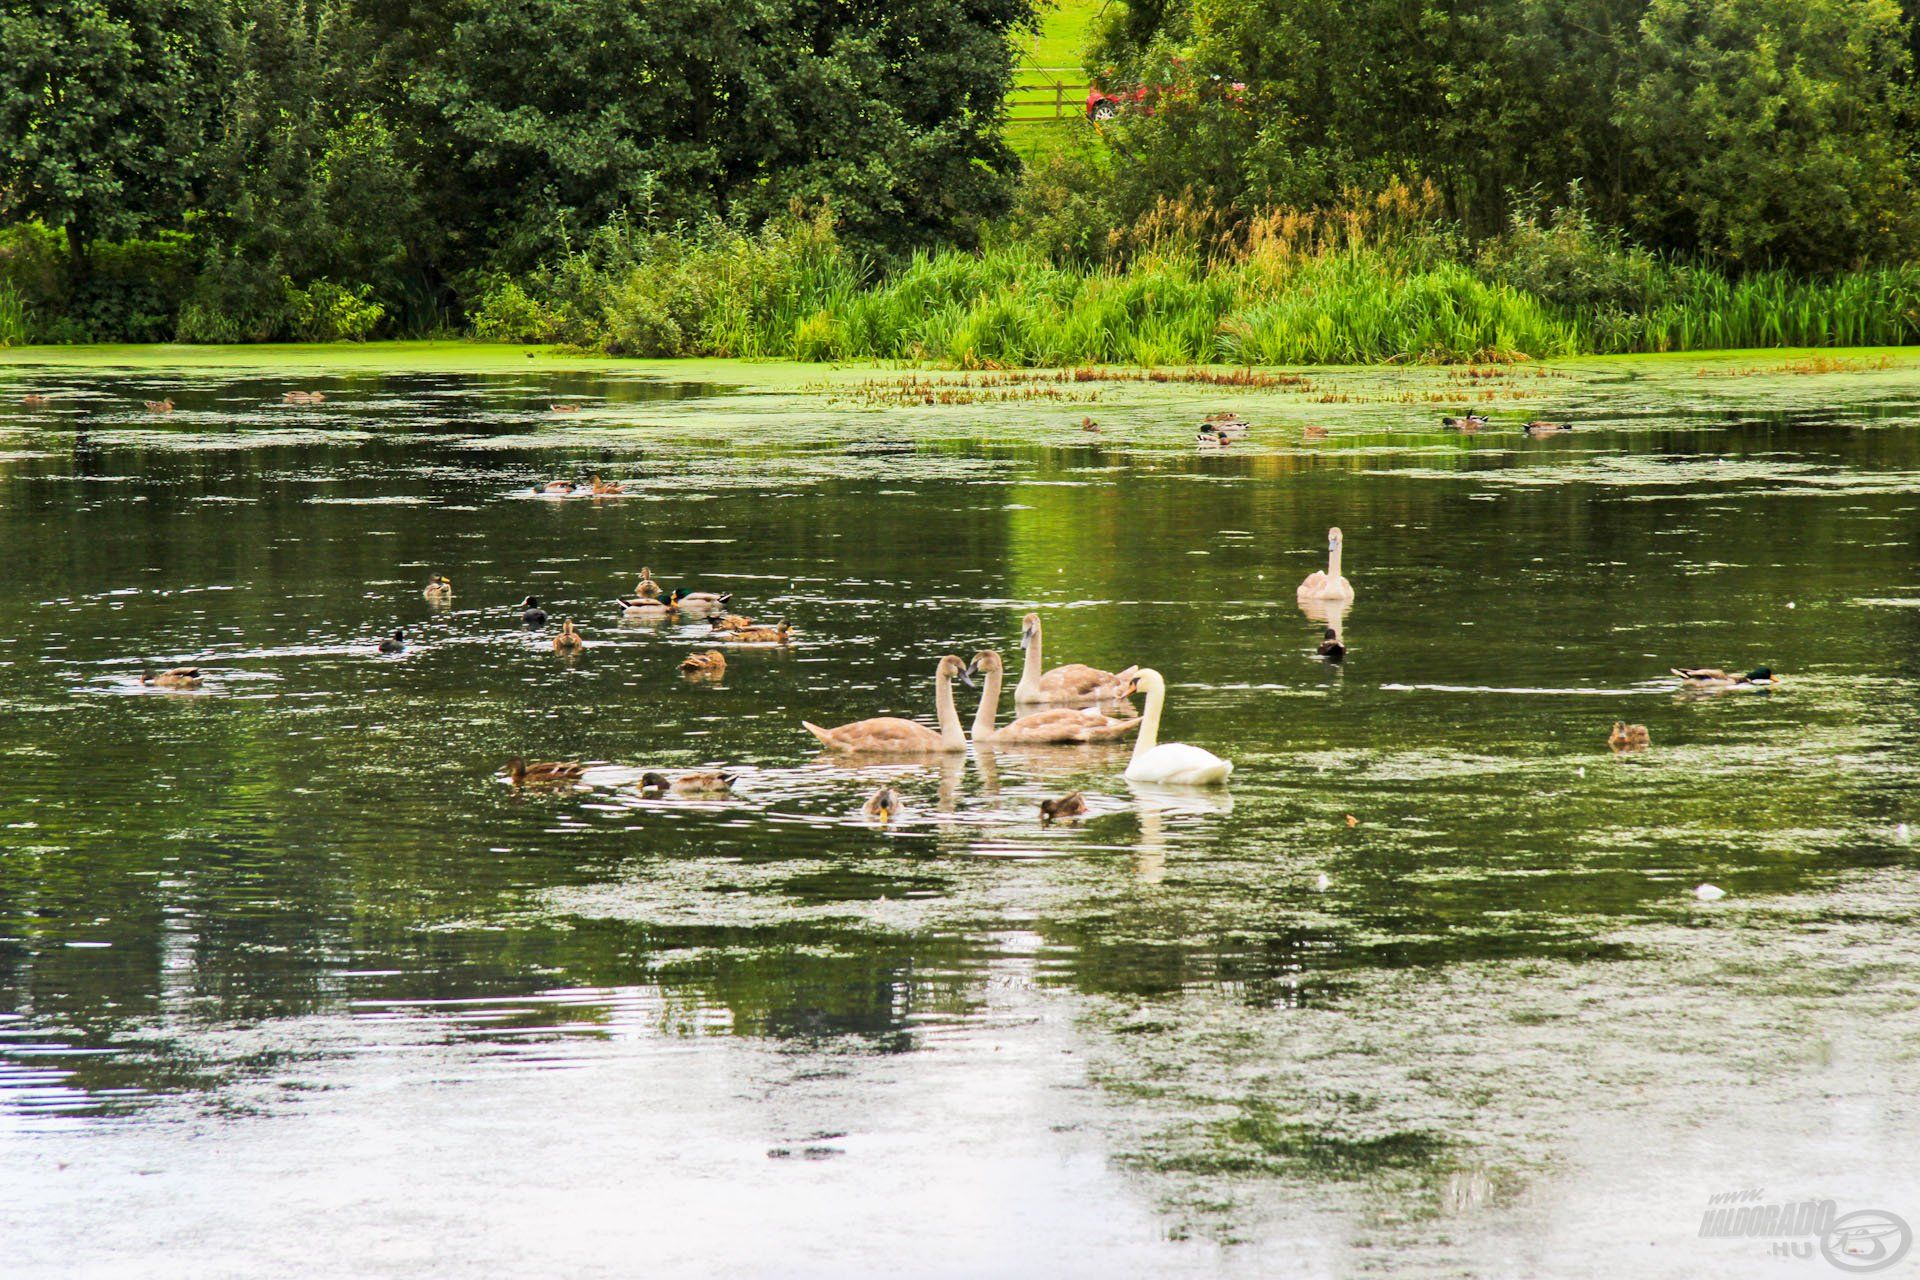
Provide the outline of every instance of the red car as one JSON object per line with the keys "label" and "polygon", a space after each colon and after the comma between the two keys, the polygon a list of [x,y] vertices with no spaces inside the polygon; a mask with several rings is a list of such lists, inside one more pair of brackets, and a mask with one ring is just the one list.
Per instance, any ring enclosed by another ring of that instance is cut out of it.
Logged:
{"label": "red car", "polygon": [[[1174,84],[1152,86],[1142,85],[1129,89],[1108,91],[1096,83],[1090,85],[1085,109],[1087,119],[1092,122],[1107,122],[1118,116],[1124,107],[1135,106],[1149,115],[1153,111],[1152,100],[1164,93],[1175,97],[1186,91],[1186,86]],[[1243,101],[1248,87],[1244,82],[1225,82],[1218,75],[1208,78],[1214,83],[1225,87],[1229,96],[1236,102]]]}

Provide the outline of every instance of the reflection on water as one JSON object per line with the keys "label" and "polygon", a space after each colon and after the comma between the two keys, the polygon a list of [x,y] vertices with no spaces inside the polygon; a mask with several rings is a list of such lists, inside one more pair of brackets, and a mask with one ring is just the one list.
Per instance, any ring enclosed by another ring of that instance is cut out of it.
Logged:
{"label": "reflection on water", "polygon": [[[1920,683],[1904,661],[1919,628],[1920,443],[1913,392],[1876,382],[1857,405],[1810,411],[1741,388],[1602,372],[1553,385],[1574,436],[1442,435],[1425,408],[1359,406],[1322,441],[1259,427],[1229,454],[1195,456],[1187,427],[1219,397],[1146,386],[1103,406],[1100,442],[1087,446],[1029,410],[827,411],[816,398],[602,374],[302,377],[326,403],[283,406],[282,379],[64,372],[38,380],[55,405],[29,411],[0,396],[0,755],[0,1136],[137,1123],[145,1113],[277,1115],[314,1091],[358,1124],[409,1122],[357,1104],[383,1057],[412,1082],[498,1071],[586,1073],[573,1102],[598,1100],[609,1063],[709,1041],[805,1056],[823,1071],[1022,1043],[1077,1053],[1052,1010],[1117,999],[1135,1010],[1117,1039],[1181,1061],[1180,1001],[1222,1002],[1249,1017],[1316,1009],[1363,1017],[1378,975],[1515,961],[1603,969],[1629,952],[1618,931],[1682,918],[1685,890],[1708,878],[1738,902],[1822,891],[1912,855],[1898,838],[1920,761]],[[799,722],[932,713],[926,674],[942,653],[1000,647],[1017,666],[1020,616],[1043,611],[1050,662],[1157,666],[1173,686],[1165,732],[1237,761],[1230,793],[1126,786],[1127,745],[987,749],[935,761],[863,763],[821,756]],[[629,620],[615,603],[646,563],[665,585],[733,593],[733,610],[797,629],[792,647],[727,644],[695,616]],[[1669,666],[1768,664],[1788,678],[1772,693],[1687,696]],[[1294,602],[1334,522],[1343,527],[1352,605]],[[737,775],[731,796],[644,796],[642,771],[722,767]],[[514,790],[497,772],[510,755],[590,764],[578,789]],[[588,647],[566,662],[518,618],[524,595],[580,625]],[[713,1124],[745,1125],[780,1087],[761,1065],[727,1057],[759,1093],[710,1103]],[[600,474],[627,487],[611,498],[537,497],[535,483]],[[1164,1254],[1151,1219],[1116,1255],[1210,1267],[1211,1253]],[[1653,750],[1617,761],[1605,741],[1615,718],[1648,724]],[[1080,821],[1042,826],[1039,801],[1080,788],[1090,809]],[[143,670],[202,666],[200,690],[142,686]],[[906,803],[884,827],[858,812],[883,781]],[[540,1086],[489,1079],[482,1096],[542,1108]],[[724,679],[685,681],[679,660],[720,647]],[[1503,1185],[1476,1165],[1445,1174],[1446,1197]],[[1340,665],[1315,652],[1327,627],[1355,646]],[[138,409],[155,392],[179,403],[164,422]],[[451,600],[421,598],[431,573],[453,578]],[[1049,1124],[1042,1105],[1004,1124]],[[399,626],[405,653],[375,650]]]}

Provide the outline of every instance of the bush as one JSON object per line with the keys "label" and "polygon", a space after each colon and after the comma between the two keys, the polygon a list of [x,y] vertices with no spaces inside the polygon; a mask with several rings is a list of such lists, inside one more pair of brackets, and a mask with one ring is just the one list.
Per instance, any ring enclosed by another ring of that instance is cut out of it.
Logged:
{"label": "bush", "polygon": [[301,289],[289,279],[283,278],[282,283],[287,295],[292,336],[303,342],[364,341],[375,330],[385,313],[385,308],[371,297],[371,287],[363,284],[350,289],[325,280],[316,281]]}
{"label": "bush", "polygon": [[1599,228],[1576,189],[1572,203],[1543,213],[1537,203],[1520,209],[1506,234],[1483,243],[1478,254],[1478,268],[1487,279],[1532,294],[1559,307],[1625,314],[1657,304],[1663,295],[1666,273],[1661,263],[1646,250],[1627,246],[1618,232]]}

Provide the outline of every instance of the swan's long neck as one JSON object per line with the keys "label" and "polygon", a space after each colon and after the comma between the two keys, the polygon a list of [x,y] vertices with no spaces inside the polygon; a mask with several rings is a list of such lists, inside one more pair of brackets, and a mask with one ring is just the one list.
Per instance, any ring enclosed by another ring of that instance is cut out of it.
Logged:
{"label": "swan's long neck", "polygon": [[943,670],[936,677],[936,709],[943,746],[953,749],[965,749],[966,738],[955,703],[950,675]]}
{"label": "swan's long neck", "polygon": [[1157,746],[1157,735],[1165,699],[1165,681],[1155,679],[1148,687],[1144,712],[1132,756],[1132,761],[1137,761]]}
{"label": "swan's long neck", "polygon": [[1342,575],[1342,565],[1343,543],[1335,543],[1330,548],[1327,575],[1330,580],[1339,580]]}
{"label": "swan's long neck", "polygon": [[996,667],[988,670],[982,695],[973,725],[972,736],[975,741],[985,741],[992,737],[996,728],[998,702],[1002,691],[1004,676],[1002,669]]}
{"label": "swan's long neck", "polygon": [[1042,651],[1042,640],[1040,628],[1036,625],[1022,643],[1024,653],[1022,674],[1016,690],[1016,697],[1037,693],[1040,676],[1043,672]]}

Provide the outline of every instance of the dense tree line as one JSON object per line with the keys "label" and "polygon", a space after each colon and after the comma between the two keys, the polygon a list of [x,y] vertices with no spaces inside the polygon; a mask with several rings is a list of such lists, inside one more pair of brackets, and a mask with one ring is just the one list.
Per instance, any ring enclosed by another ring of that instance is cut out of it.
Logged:
{"label": "dense tree line", "polygon": [[[1642,311],[1685,282],[1647,263],[1823,274],[1912,262],[1920,237],[1916,0],[1582,0],[1117,0],[1105,9],[1088,60],[1102,84],[1140,87],[1145,101],[1022,174],[999,125],[1013,64],[1009,35],[1035,19],[1033,0],[0,0],[0,342],[19,335],[24,304],[39,338],[313,339],[459,329],[678,350],[721,291],[751,292],[784,318],[808,292],[787,279],[845,251],[856,275],[903,263],[917,249],[1020,245],[1055,263],[1120,265],[1176,223],[1247,242],[1273,210],[1361,208],[1393,191],[1430,192],[1421,220],[1445,233],[1424,248],[1560,304]],[[796,312],[789,341],[804,348],[825,321]]]}
{"label": "dense tree line", "polygon": [[1438,186],[1450,211],[1472,235],[1501,232],[1518,209],[1572,199],[1648,248],[1702,256],[1731,265],[1833,269],[1912,256],[1920,226],[1916,178],[1915,23],[1895,0],[1358,0],[1139,0],[1109,17],[1091,59],[1107,80],[1153,87],[1158,109],[1123,122],[1130,162],[1113,175],[1133,213],[1171,191],[1189,190],[1216,207],[1317,206],[1394,178],[1426,178]]}
{"label": "dense tree line", "polygon": [[845,234],[882,252],[935,241],[967,243],[1008,203],[1018,165],[1002,139],[997,116],[1011,73],[1010,31],[1033,17],[1028,0],[79,0],[0,0],[0,223],[38,222],[64,239],[66,304],[85,313],[99,244],[168,231],[190,232],[196,256],[182,326],[190,336],[248,338],[351,321],[371,303],[409,329],[430,325],[488,272],[526,270],[614,222],[649,229],[758,224],[794,205],[830,205]]}

